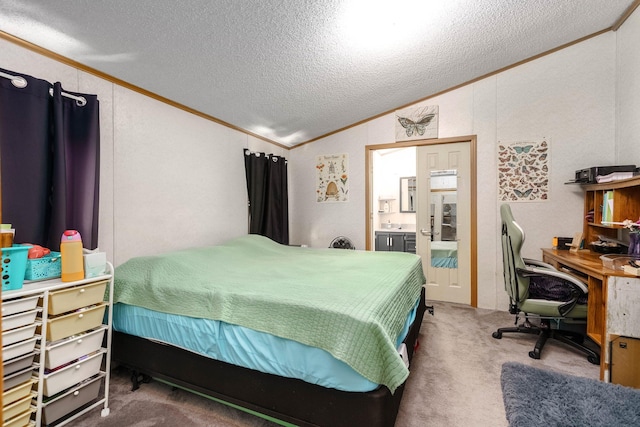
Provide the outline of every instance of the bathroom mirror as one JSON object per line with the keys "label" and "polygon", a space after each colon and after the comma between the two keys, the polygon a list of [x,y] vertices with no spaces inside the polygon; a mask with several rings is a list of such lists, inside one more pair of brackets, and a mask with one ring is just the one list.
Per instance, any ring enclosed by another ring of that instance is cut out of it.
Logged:
{"label": "bathroom mirror", "polygon": [[415,212],[416,200],[416,177],[415,176],[411,177],[400,177],[400,212],[406,213]]}

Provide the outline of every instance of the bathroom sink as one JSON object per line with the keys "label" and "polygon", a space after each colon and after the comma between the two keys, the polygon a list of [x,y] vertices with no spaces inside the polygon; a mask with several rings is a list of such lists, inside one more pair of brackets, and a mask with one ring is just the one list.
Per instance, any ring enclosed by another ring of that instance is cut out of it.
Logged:
{"label": "bathroom sink", "polygon": [[399,224],[387,223],[385,224],[381,224],[381,226],[379,230],[386,231],[396,231],[411,232],[415,232],[415,225],[413,224]]}

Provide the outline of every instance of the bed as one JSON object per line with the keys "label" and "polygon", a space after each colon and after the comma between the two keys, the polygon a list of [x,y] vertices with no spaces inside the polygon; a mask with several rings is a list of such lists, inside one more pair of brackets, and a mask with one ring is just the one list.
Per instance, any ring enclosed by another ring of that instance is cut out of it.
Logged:
{"label": "bed", "polygon": [[213,247],[195,248],[154,256],[133,258],[115,270],[112,356],[115,363],[131,369],[135,389],[140,378],[151,377],[232,405],[280,423],[307,426],[394,426],[425,309],[424,281],[420,258],[412,254],[303,248],[281,245],[259,235],[247,235]]}
{"label": "bed", "polygon": [[454,269],[458,267],[457,245],[457,241],[431,241],[431,266],[439,268],[452,268]]}

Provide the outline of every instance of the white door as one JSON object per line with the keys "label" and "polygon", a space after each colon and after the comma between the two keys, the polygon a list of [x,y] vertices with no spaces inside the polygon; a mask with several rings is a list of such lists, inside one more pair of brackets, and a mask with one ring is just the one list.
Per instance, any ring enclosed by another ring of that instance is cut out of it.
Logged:
{"label": "white door", "polygon": [[427,277],[426,293],[427,299],[467,304],[471,304],[471,258],[470,183],[470,144],[466,142],[458,143],[427,145],[417,147],[417,209],[416,226],[417,252],[422,258],[424,272]]}

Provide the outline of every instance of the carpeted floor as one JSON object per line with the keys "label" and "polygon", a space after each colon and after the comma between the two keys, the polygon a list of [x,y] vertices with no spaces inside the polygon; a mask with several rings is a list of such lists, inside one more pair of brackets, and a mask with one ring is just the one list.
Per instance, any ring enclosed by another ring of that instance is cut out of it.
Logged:
{"label": "carpeted floor", "polygon": [[540,369],[518,363],[511,362],[503,364],[501,379],[506,414],[510,427],[593,427],[640,426],[640,390],[613,384],[608,384],[589,378],[578,377]]}
{"label": "carpeted floor", "polygon": [[424,349],[414,361],[396,427],[440,426],[506,427],[507,423],[500,384],[501,364],[511,361],[591,378],[599,378],[599,367],[589,363],[583,355],[559,343],[548,341],[539,360],[529,359],[528,352],[533,349],[536,337],[517,334],[505,334],[501,340],[492,338],[491,334],[499,327],[514,325],[514,317],[507,312],[472,308],[464,305],[444,303],[435,303],[435,317],[425,317],[421,331]]}
{"label": "carpeted floor", "polygon": [[[508,425],[503,402],[500,380],[502,364],[511,361],[583,377],[598,379],[599,367],[588,362],[586,358],[561,344],[549,341],[539,361],[528,358],[528,352],[533,348],[535,336],[505,335],[500,341],[491,337],[491,333],[499,327],[512,325],[514,318],[506,312],[472,308],[463,305],[435,302],[435,316],[425,315],[420,334],[420,346],[412,362],[411,370],[395,427],[451,426],[504,427]],[[96,409],[67,425],[74,427],[150,427],[154,426],[213,427],[268,427],[276,424],[182,390],[175,390],[164,384],[155,382],[143,384],[139,390],[131,393],[128,373],[115,370],[112,375],[110,391],[110,416],[100,418],[100,410]]]}

